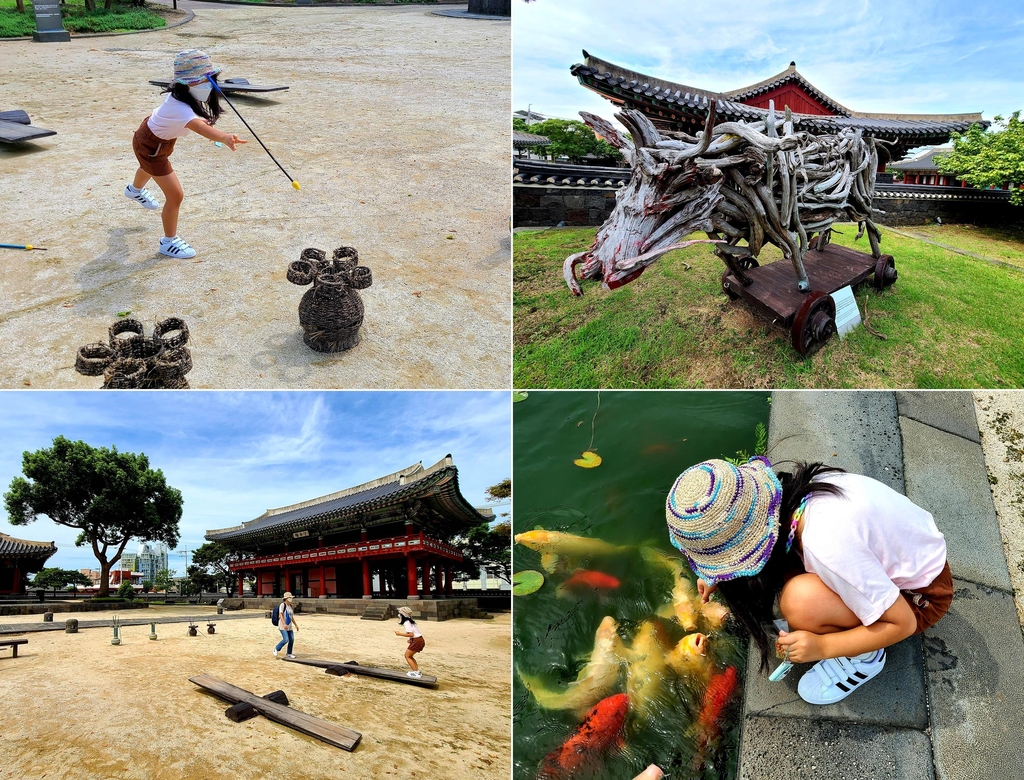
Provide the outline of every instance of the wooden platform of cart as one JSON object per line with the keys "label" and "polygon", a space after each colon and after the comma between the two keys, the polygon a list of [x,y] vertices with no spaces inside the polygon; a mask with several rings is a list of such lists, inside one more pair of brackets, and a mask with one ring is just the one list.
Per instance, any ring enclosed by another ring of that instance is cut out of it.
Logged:
{"label": "wooden platform of cart", "polygon": [[344,662],[299,658],[290,659],[286,657],[286,661],[323,668],[329,673],[337,675],[341,672],[350,673],[395,681],[423,687],[437,688],[438,683],[436,677],[424,675],[418,678],[409,677],[405,672],[394,670],[363,666],[354,661]]}
{"label": "wooden platform of cart", "polygon": [[871,277],[875,287],[881,290],[895,282],[897,276],[893,259],[889,254],[876,258],[868,254],[830,243],[822,251],[809,250],[803,260],[811,290],[805,294],[798,289],[795,271],[790,260],[779,260],[766,265],[745,270],[752,283],[743,286],[729,269],[722,276],[722,288],[731,299],[742,298],[769,317],[775,325],[790,329],[793,345],[804,357],[814,353],[834,332],[834,321],[830,325],[825,320],[835,318],[835,308],[828,296],[847,286],[856,286]]}
{"label": "wooden platform of cart", "polygon": [[348,751],[353,751],[362,738],[360,733],[264,698],[207,674],[200,674],[188,680],[220,698],[232,703],[247,702],[258,712],[268,718],[327,743]]}

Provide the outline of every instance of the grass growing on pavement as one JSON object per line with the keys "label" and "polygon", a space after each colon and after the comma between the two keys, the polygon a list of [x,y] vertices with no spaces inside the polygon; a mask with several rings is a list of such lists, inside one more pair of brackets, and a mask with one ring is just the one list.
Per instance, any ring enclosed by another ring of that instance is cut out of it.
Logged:
{"label": "grass growing on pavement", "polygon": [[[135,7],[125,3],[114,3],[110,12],[104,11],[103,0],[97,0],[97,10],[91,12],[86,10],[84,0],[67,0],[60,8],[64,27],[68,31],[82,33],[154,29],[166,26],[165,18],[146,8]],[[29,36],[37,29],[31,0],[25,0],[25,13],[18,13],[15,0],[0,0],[0,38]]]}
{"label": "grass growing on pavement", "polygon": [[[883,251],[895,257],[899,280],[881,295],[867,284],[855,290],[862,317],[867,303],[870,326],[889,337],[883,342],[860,327],[842,340],[833,339],[811,358],[804,361],[792,348],[788,331],[777,327],[742,301],[731,303],[721,291],[720,280],[725,265],[706,247],[700,245],[665,255],[634,282],[610,293],[592,281],[584,282],[584,296],[574,299],[565,285],[561,272],[563,259],[590,246],[596,232],[593,228],[516,233],[514,241],[514,386],[519,388],[604,387],[746,387],[751,388],[1024,387],[1024,352],[1019,343],[1024,328],[1024,273],[946,250],[884,230]],[[843,225],[835,243],[869,252],[866,240],[854,244],[855,226]],[[760,260],[765,263],[782,257],[776,247],[767,247]]]}

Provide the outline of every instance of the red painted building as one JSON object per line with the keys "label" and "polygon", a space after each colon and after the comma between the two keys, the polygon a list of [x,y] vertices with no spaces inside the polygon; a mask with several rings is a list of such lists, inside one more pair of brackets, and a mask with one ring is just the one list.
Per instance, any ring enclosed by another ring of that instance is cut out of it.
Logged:
{"label": "red painted building", "polygon": [[953,150],[951,146],[943,146],[925,150],[906,160],[890,164],[890,168],[903,173],[903,183],[907,184],[962,187],[964,183],[952,175],[941,173],[934,158],[938,155],[948,153]]}
{"label": "red painted building", "polygon": [[25,594],[28,575],[38,572],[45,567],[45,563],[57,550],[53,542],[39,542],[16,539],[0,532],[0,594],[9,595]]}
{"label": "red painted building", "polygon": [[451,540],[493,517],[491,510],[476,510],[459,492],[457,470],[450,455],[427,469],[420,463],[381,478],[348,489],[267,512],[253,520],[236,527],[206,532],[206,540],[222,543],[246,557],[230,567],[237,575],[240,594],[244,578],[254,579],[258,596],[279,596],[287,590],[300,597],[372,598],[376,596],[417,599],[450,595],[454,566],[463,560]]}
{"label": "red painted building", "polygon": [[764,120],[770,100],[780,116],[787,106],[793,111],[794,129],[820,133],[835,133],[847,128],[859,129],[867,136],[886,141],[880,148],[880,169],[890,160],[899,160],[912,148],[947,143],[952,132],[964,132],[973,124],[988,126],[979,113],[951,114],[892,114],[859,112],[848,108],[815,87],[797,70],[794,62],[784,71],[750,86],[723,92],[714,91],[650,76],[592,56],[584,50],[585,62],[571,66],[571,73],[585,86],[616,105],[642,111],[661,131],[680,131],[692,134],[703,128],[711,103],[716,105],[716,122]]}

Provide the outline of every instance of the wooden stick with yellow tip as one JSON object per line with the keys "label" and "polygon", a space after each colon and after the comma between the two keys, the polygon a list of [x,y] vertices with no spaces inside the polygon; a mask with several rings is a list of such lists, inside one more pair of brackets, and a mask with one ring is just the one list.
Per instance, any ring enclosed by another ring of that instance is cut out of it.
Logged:
{"label": "wooden stick with yellow tip", "polygon": [[289,179],[293,188],[297,190],[301,189],[299,183],[291,177],[291,176],[277,160],[237,110],[211,75],[207,74],[207,78],[214,89],[225,101],[256,139],[274,162]]}
{"label": "wooden stick with yellow tip", "polygon": [[33,246],[34,245],[24,245],[4,244],[0,244],[0,248],[9,248],[14,249],[29,250],[48,251],[46,248]]}

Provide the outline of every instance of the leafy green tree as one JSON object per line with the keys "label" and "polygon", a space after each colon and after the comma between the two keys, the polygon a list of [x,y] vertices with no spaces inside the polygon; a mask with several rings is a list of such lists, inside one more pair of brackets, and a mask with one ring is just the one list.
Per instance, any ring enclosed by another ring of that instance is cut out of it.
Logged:
{"label": "leafy green tree", "polygon": [[135,594],[134,588],[130,580],[123,580],[118,588],[117,593],[118,596],[125,599],[133,599]]}
{"label": "leafy green tree", "polygon": [[79,571],[53,567],[43,569],[34,576],[32,583],[35,588],[51,589],[55,591],[59,589],[65,589],[69,586],[89,586],[93,583],[88,577]]}
{"label": "leafy green tree", "polygon": [[27,525],[43,514],[60,525],[80,529],[75,546],[90,545],[100,565],[99,598],[109,595],[109,574],[111,567],[119,561],[129,540],[160,541],[171,547],[176,546],[179,535],[178,525],[182,512],[181,492],[167,484],[162,471],[151,469],[146,454],[124,453],[114,448],[95,448],[81,441],[74,441],[59,435],[51,448],[23,453],[22,469],[24,476],[15,477],[3,499],[11,524]]}
{"label": "leafy green tree", "polygon": [[485,493],[490,501],[501,501],[511,498],[511,479],[506,479],[501,482],[485,489]]}
{"label": "leafy green tree", "polygon": [[1010,203],[1019,206],[1024,205],[1024,122],[1020,118],[1021,111],[1016,111],[1006,121],[1000,116],[995,116],[995,127],[986,131],[979,125],[973,125],[967,132],[953,135],[953,152],[935,156],[940,172],[955,175],[970,185],[981,188],[1010,186]]}
{"label": "leafy green tree", "polygon": [[153,589],[153,582],[149,580],[144,580],[141,585],[141,589],[143,593],[150,593]]}
{"label": "leafy green tree", "polygon": [[470,530],[464,537],[458,538],[455,542],[464,558],[463,564],[457,569],[464,578],[476,576],[482,566],[508,583],[511,579],[511,524],[504,521],[492,527],[487,523],[483,523]]}
{"label": "leafy green tree", "polygon": [[233,595],[233,588],[237,583],[237,579],[230,569],[231,564],[247,557],[245,554],[234,552],[224,545],[216,542],[207,542],[195,550],[193,554],[193,564],[200,567],[210,578],[208,585],[204,579],[204,586],[207,590],[215,591],[222,587],[226,588],[229,595]]}
{"label": "leafy green tree", "polygon": [[167,593],[174,583],[175,570],[171,569],[162,569],[155,574],[153,585],[155,590]]}
{"label": "leafy green tree", "polygon": [[534,152],[541,155],[549,155],[553,157],[565,156],[573,163],[582,163],[588,154],[603,159],[621,159],[621,154],[606,141],[597,138],[593,130],[583,122],[576,120],[549,119],[528,127],[527,132],[547,137],[551,142],[549,146],[533,147]]}
{"label": "leafy green tree", "polygon": [[518,117],[513,117],[512,124],[513,130],[521,132],[531,132],[529,126],[525,120]]}
{"label": "leafy green tree", "polygon": [[188,590],[183,592],[199,595],[204,592],[210,592],[218,590],[217,578],[206,570],[202,565],[192,564],[186,570]]}

